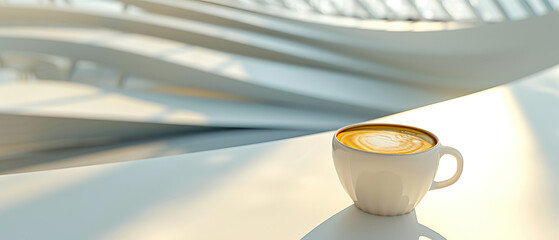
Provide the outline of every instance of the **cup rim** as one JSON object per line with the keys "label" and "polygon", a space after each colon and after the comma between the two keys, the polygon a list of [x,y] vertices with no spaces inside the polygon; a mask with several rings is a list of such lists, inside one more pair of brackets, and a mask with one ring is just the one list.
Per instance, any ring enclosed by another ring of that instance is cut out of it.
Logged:
{"label": "cup rim", "polygon": [[[341,146],[350,150],[356,151],[364,153],[369,154],[388,156],[406,156],[417,155],[432,151],[440,146],[440,141],[436,135],[431,132],[421,128],[402,124],[384,123],[366,122],[364,123],[359,123],[345,126],[340,128],[335,132],[333,136],[333,140]],[[337,137],[338,133],[339,133],[350,128],[358,127],[363,126],[372,126],[370,125],[377,126],[390,126],[408,128],[414,129],[428,134],[436,140],[436,144],[432,147],[424,151],[413,153],[396,154],[382,153],[368,151],[362,150],[348,146],[339,141]]]}

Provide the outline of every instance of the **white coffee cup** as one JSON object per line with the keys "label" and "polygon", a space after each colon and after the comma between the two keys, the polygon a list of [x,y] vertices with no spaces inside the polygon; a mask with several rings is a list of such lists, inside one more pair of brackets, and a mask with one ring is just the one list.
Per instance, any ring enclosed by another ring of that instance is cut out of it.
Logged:
{"label": "white coffee cup", "polygon": [[[456,182],[462,173],[463,165],[463,158],[459,151],[453,148],[441,145],[437,137],[428,131],[419,128],[403,125],[389,124],[364,123],[344,127],[338,130],[334,136],[332,142],[333,149],[332,154],[338,176],[344,188],[359,209],[372,214],[390,216],[406,214],[413,210],[428,191],[446,187]],[[380,126],[378,125],[406,128],[423,132],[431,136],[437,142],[434,146],[424,151],[407,154],[390,154],[365,151],[350,147],[340,142],[337,137],[338,133],[345,131],[352,128],[367,126]],[[442,181],[434,181],[440,158],[447,153],[454,156],[457,161],[457,169],[455,174],[449,179]]]}

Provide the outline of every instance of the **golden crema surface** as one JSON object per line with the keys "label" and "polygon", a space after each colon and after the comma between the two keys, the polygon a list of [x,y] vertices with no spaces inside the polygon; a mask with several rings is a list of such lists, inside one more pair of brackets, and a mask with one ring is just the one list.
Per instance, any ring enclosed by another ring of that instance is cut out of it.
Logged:
{"label": "golden crema surface", "polygon": [[412,128],[401,127],[397,126],[383,125],[378,126],[373,125],[369,126],[363,126],[347,129],[337,134],[337,139],[343,144],[353,148],[365,151],[388,154],[407,154],[421,152],[427,150],[436,145],[436,140],[428,134]]}

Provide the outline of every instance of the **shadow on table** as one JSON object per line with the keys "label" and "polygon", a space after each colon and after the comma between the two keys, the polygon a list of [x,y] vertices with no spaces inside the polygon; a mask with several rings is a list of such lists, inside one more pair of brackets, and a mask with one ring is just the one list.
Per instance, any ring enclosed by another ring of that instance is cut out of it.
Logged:
{"label": "shadow on table", "polygon": [[[10,203],[11,196],[6,197],[0,204],[0,239],[76,239],[85,240],[106,239],[112,234],[117,234],[131,225],[140,224],[147,219],[141,217],[160,208],[172,206],[179,200],[182,207],[196,201],[202,194],[214,191],[231,175],[258,162],[262,154],[271,149],[272,145],[263,145],[253,150],[247,150],[247,147],[229,149],[222,152],[210,152],[187,155],[172,156],[167,158],[137,161],[133,164],[127,163],[114,164],[104,167],[94,166],[69,170],[59,170],[51,172],[5,175],[0,178],[0,186],[11,189],[18,185],[31,192],[35,189],[36,193],[25,196],[19,193],[13,197],[24,196],[11,204]],[[157,231],[164,226],[155,224],[148,232]],[[182,231],[170,231],[167,236],[180,235]],[[209,212],[225,205],[208,208]],[[31,225],[34,231],[28,230]],[[58,173],[60,178],[54,177]],[[176,219],[172,215],[170,219]]]}
{"label": "shadow on table", "polygon": [[416,240],[423,236],[433,240],[446,239],[433,230],[418,223],[415,210],[408,214],[397,216],[379,216],[366,213],[358,209],[355,205],[352,205],[334,215],[315,228],[302,239],[305,240],[341,239],[348,240],[375,239],[392,240]]}
{"label": "shadow on table", "polygon": [[[518,110],[522,113],[523,121],[529,127],[530,139],[532,142],[527,143],[538,153],[539,157],[530,161],[538,161],[545,171],[538,175],[548,183],[558,183],[559,179],[559,161],[556,160],[559,155],[558,141],[559,143],[559,129],[556,124],[559,123],[559,111],[557,107],[559,102],[559,68],[556,67],[535,78],[525,81],[518,82],[510,88],[512,94]],[[557,191],[549,190],[550,196],[554,198],[551,202],[555,202],[559,201],[559,194]],[[551,184],[550,187],[554,187],[558,185]]]}

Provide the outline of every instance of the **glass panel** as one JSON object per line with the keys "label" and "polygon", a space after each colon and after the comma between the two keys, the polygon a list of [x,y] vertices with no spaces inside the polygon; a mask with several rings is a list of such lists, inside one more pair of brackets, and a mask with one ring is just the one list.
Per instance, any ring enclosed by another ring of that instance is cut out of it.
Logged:
{"label": "glass panel", "polygon": [[444,10],[441,7],[441,6],[437,0],[415,0],[415,3],[418,9],[423,17],[429,20],[439,20],[448,19],[448,17]]}
{"label": "glass panel", "polygon": [[475,21],[476,17],[464,0],[443,0],[443,5],[447,10],[453,17],[455,19],[459,21],[461,20],[464,21]]}

